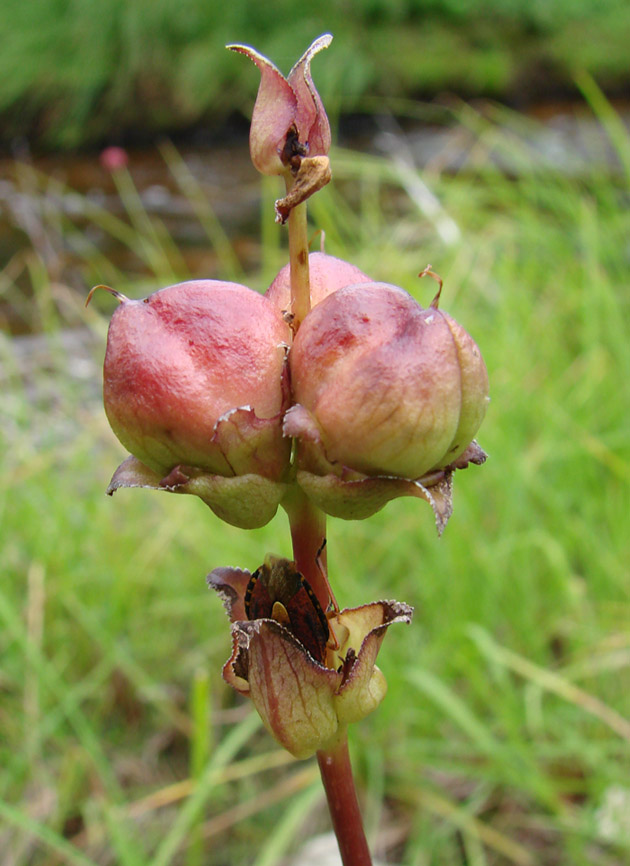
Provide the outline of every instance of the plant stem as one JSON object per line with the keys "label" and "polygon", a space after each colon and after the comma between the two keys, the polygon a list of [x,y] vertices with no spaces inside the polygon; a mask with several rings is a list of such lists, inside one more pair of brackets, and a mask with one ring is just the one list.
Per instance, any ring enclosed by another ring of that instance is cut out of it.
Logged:
{"label": "plant stem", "polygon": [[[338,741],[329,748],[316,753],[333,825],[344,866],[371,866],[372,862],[364,832],[349,757],[346,733],[344,729]],[[326,515],[310,502],[298,486],[294,485],[290,494],[282,504],[288,514],[293,544],[293,553],[297,569],[305,576],[325,611],[331,600],[336,605],[327,580],[324,548],[318,560],[318,555],[326,532]]]}
{"label": "plant stem", "polygon": [[302,203],[293,208],[290,213],[288,222],[289,236],[290,276],[293,320],[292,326],[295,333],[310,310],[311,306],[310,295],[309,264],[306,203]]}
{"label": "plant stem", "polygon": [[[335,833],[344,866],[373,866],[363,828],[349,756],[345,728],[334,745],[317,753],[318,761]],[[297,570],[304,576],[325,612],[331,603],[338,609],[327,578],[325,541],[326,535],[326,514],[309,501],[299,486],[294,484],[282,504],[288,514],[293,546],[293,555]],[[306,203],[293,207],[289,215],[289,243],[292,326],[295,333],[311,308]],[[286,181],[288,193],[293,181],[288,175]]]}
{"label": "plant stem", "polygon": [[[283,504],[289,518],[295,563],[297,568],[307,580],[321,604],[326,611],[331,600],[326,573],[326,554],[323,548],[326,530],[326,515],[309,501],[298,485],[294,485]],[[290,266],[291,309],[294,318],[292,324],[294,334],[311,308],[310,294],[306,204],[302,203],[291,210],[288,223]],[[292,174],[287,172],[285,182],[288,194],[294,182]]]}
{"label": "plant stem", "polygon": [[331,749],[319,751],[317,757],[334,829],[337,839],[342,860],[344,866],[373,866],[364,831],[356,793],[348,751],[347,736],[345,735]]}
{"label": "plant stem", "polygon": [[326,537],[326,514],[312,504],[298,485],[293,485],[282,505],[288,514],[293,548],[293,556],[297,569],[306,579],[314,592],[324,611],[328,609],[331,598],[326,572],[326,549],[321,549]]}

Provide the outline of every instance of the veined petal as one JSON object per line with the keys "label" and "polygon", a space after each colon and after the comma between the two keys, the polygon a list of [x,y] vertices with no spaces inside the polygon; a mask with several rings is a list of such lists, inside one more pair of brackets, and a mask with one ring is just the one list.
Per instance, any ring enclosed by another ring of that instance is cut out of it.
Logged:
{"label": "veined petal", "polygon": [[[247,652],[247,680],[249,684],[249,694],[267,729],[291,754],[300,759],[306,758],[325,745],[336,733],[338,726],[334,695],[340,679],[339,674],[316,663],[297,640],[282,626],[270,619],[235,623],[233,630],[239,634],[239,643]],[[237,657],[232,665],[234,673],[238,675]]]}

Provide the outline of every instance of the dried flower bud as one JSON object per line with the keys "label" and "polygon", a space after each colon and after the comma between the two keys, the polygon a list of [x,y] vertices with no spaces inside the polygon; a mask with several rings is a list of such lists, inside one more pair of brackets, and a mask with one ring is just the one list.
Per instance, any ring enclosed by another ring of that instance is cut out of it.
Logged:
{"label": "dried flower bud", "polygon": [[[315,306],[331,293],[345,286],[354,284],[371,282],[370,278],[354,265],[336,257],[320,252],[311,252],[309,256],[309,272],[311,307]],[[265,295],[271,303],[281,311],[291,311],[290,265],[288,264],[280,270],[267,290]]]}
{"label": "dried flower bud", "polygon": [[291,160],[305,157],[326,156],[330,147],[330,128],[327,116],[311,77],[310,66],[313,56],[331,43],[333,37],[326,34],[315,40],[285,78],[271,61],[249,46],[233,44],[226,47],[246,56],[255,63],[261,74],[261,80],[250,127],[250,152],[253,164],[262,173],[268,175],[279,175],[294,167]]}
{"label": "dried flower bud", "polygon": [[[307,493],[317,496],[319,506],[339,516],[366,517],[394,495],[377,496],[364,514],[357,498],[352,508],[339,494],[339,479],[352,484],[373,476],[413,481],[434,473],[426,482],[433,485],[444,477],[442,470],[455,466],[458,460],[482,462],[482,452],[473,454],[469,448],[484,416],[488,400],[488,380],[485,366],[475,342],[450,316],[433,306],[423,309],[406,291],[386,283],[371,283],[340,288],[311,310],[295,337],[290,356],[291,382],[296,403],[285,416],[285,434],[300,439],[299,469],[316,476],[330,476],[327,493],[307,488]],[[335,510],[334,497],[342,504]]]}
{"label": "dried flower bud", "polygon": [[[285,359],[290,333],[281,315],[264,297],[240,284],[201,280],[174,285],[139,301],[124,299],[111,320],[104,367],[104,406],[113,431],[137,460],[123,464],[114,478],[109,492],[121,486],[152,486],[200,495],[220,516],[238,525],[259,525],[271,518],[284,489],[281,484],[289,459],[289,444],[282,439],[281,422],[287,399]],[[248,487],[243,478],[250,479],[256,490],[255,498],[268,501],[258,517],[249,513],[247,505]]]}

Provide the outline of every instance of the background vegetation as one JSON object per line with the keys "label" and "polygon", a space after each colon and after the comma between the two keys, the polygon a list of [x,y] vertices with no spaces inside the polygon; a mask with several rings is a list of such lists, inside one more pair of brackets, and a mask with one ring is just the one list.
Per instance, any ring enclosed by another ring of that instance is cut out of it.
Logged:
{"label": "background vegetation", "polygon": [[[455,514],[441,541],[436,538],[430,509],[417,501],[397,500],[368,522],[329,523],[331,577],[342,605],[395,596],[417,606],[413,626],[391,630],[380,656],[390,692],[381,709],[352,730],[352,746],[371,839],[390,862],[412,866],[516,864],[520,866],[621,866],[630,856],[630,631],[629,536],[630,484],[628,292],[630,140],[590,79],[581,81],[618,154],[611,164],[593,161],[579,174],[550,172],[527,148],[533,124],[503,110],[484,115],[463,107],[452,120],[471,145],[465,169],[447,171],[438,159],[421,175],[395,160],[338,150],[333,156],[336,182],[312,201],[312,228],[325,228],[327,251],[350,259],[376,278],[399,283],[427,304],[435,288],[414,277],[429,260],[445,280],[443,304],[479,341],[491,373],[492,406],[480,436],[491,460],[456,477]],[[124,490],[112,501],[102,493],[123,452],[109,430],[98,400],[98,372],[92,359],[102,357],[111,299],[104,296],[86,312],[72,282],[107,281],[134,297],[189,273],[159,220],[148,217],[125,170],[117,178],[124,218],[87,201],[89,225],[51,205],[70,190],[23,164],[15,166],[15,180],[33,205],[29,246],[2,271],[2,292],[41,336],[0,340],[3,373],[0,517],[3,580],[0,585],[0,849],[14,866],[121,864],[128,866],[276,864],[302,840],[328,827],[315,766],[288,760],[219,677],[230,639],[220,601],[205,590],[204,575],[217,564],[259,565],[265,552],[290,553],[286,523],[281,514],[266,528],[248,533],[222,525],[195,499]],[[239,276],[242,266],[212,210],[172,149],[164,150],[226,276]],[[255,248],[260,267],[246,279],[262,289],[284,258],[270,207],[277,190],[263,186],[263,245]],[[107,232],[129,247],[143,268],[119,270],[89,241]],[[501,157],[513,160],[510,178],[499,167]]]}
{"label": "background vegetation", "polygon": [[233,113],[249,115],[255,70],[223,51],[224,43],[252,41],[286,71],[318,32],[333,31],[337,40],[324,62],[317,61],[317,80],[330,112],[369,111],[387,104],[392,96],[432,95],[446,89],[467,96],[498,96],[520,105],[533,98],[574,94],[573,77],[576,70],[588,70],[610,92],[628,84],[627,46],[630,42],[630,16],[625,0],[421,0],[324,0],[296,7],[294,0],[231,0],[230,4],[209,0],[5,0],[0,18],[0,113],[3,143],[25,136],[38,146],[67,147],[148,137],[160,131],[215,129]]}
{"label": "background vegetation", "polygon": [[[630,860],[630,532],[630,342],[629,335],[630,137],[586,69],[612,93],[626,84],[630,21],[625,0],[370,0],[300,6],[280,0],[264,3],[155,0],[5,0],[0,21],[0,112],[4,145],[67,148],[151,139],[157,131],[217,130],[231,116],[250,114],[257,72],[222,49],[225,41],[252,41],[286,70],[315,34],[331,29],[337,41],[316,64],[316,80],[334,117],[351,110],[430,123],[444,138],[420,173],[411,140],[392,124],[385,156],[338,149],[332,154],[335,182],[312,201],[312,231],[325,230],[327,251],[348,259],[376,278],[402,285],[425,305],[436,287],[415,277],[429,261],[445,281],[442,304],[476,337],[490,369],[492,404],[479,437],[491,460],[456,477],[454,518],[438,541],[428,505],[399,499],[367,522],[329,521],[330,572],[340,603],[353,605],[381,597],[399,598],[417,607],[412,626],[390,630],[379,660],[390,684],[381,709],[352,730],[351,745],[371,840],[387,863],[420,866],[621,866]],[[236,146],[200,182],[199,155],[162,143],[156,198],[168,184],[178,213],[149,210],[134,162],[85,195],[29,159],[2,162],[0,254],[0,858],[1,866],[239,866],[278,866],[329,824],[314,762],[297,763],[276,748],[246,704],[222,683],[220,671],[229,651],[229,629],[220,602],[205,589],[204,575],[217,565],[258,566],[267,552],[289,555],[288,529],[281,513],[264,529],[246,533],[221,524],[198,500],[131,490],[110,499],[102,494],[123,453],[107,425],[100,402],[100,367],[113,300],[104,294],[83,309],[87,288],[102,281],[135,298],[191,275],[236,279],[262,291],[286,259],[284,232],[272,223],[276,186],[238,168]],[[450,89],[465,96],[500,96],[518,106],[530,98],[577,93],[605,133],[579,159],[542,149],[539,125],[504,108],[444,101],[441,109],[409,99]],[[231,233],[237,186],[249,216],[246,233]],[[181,213],[195,225],[195,248],[176,231]]]}

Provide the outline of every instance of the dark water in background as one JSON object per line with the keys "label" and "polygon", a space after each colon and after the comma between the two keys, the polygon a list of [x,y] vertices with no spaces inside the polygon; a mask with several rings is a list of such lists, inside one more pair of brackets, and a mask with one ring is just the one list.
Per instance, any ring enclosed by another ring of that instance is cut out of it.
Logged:
{"label": "dark water in background", "polygon": [[[0,276],[4,270],[6,283],[19,270],[22,253],[35,247],[52,277],[73,285],[72,261],[83,262],[92,248],[127,274],[147,271],[141,259],[105,227],[94,224],[93,208],[129,221],[110,172],[100,164],[99,153],[71,155],[55,155],[24,161],[0,160]],[[609,170],[620,163],[604,129],[581,105],[551,105],[531,112],[526,116],[514,116],[504,135],[518,138],[520,158],[507,147],[486,157],[510,175],[523,171],[523,148],[535,166],[577,177],[598,167]],[[178,151],[186,166],[196,196],[210,205],[245,270],[255,269],[260,251],[257,239],[260,227],[260,179],[250,163],[247,142],[242,136],[233,143],[210,147],[185,146]],[[182,183],[176,180],[177,159],[168,166],[169,154],[155,148],[130,151],[128,167],[144,211],[162,222],[191,275],[217,275],[218,259]],[[402,130],[391,120],[376,121],[370,131],[353,134],[352,125],[347,123],[344,145],[358,150],[383,153],[410,169],[429,167],[447,172],[464,171],[478,159],[475,135],[463,126],[418,126]],[[18,333],[30,330],[27,321],[16,313],[0,284],[0,329]],[[626,122],[630,119],[629,106],[620,106],[620,114]],[[77,267],[76,289],[85,290]],[[66,232],[69,219],[80,231]]]}
{"label": "dark water in background", "polygon": [[[110,172],[101,165],[98,153],[68,155],[62,154],[22,161],[0,160],[0,267],[4,267],[10,258],[38,237],[37,223],[54,224],[53,211],[71,218],[76,225],[93,225],[92,206],[129,221]],[[226,232],[234,238],[251,228],[251,214],[258,215],[259,179],[249,161],[247,141],[236,147],[207,149],[189,148],[180,153],[211,208],[217,213]],[[180,188],[159,150],[152,148],[128,152],[128,168],[146,213],[162,221],[168,233],[183,251],[192,272],[202,271],[204,251],[208,241],[190,202]],[[99,232],[93,229],[87,239],[123,269],[137,270],[139,263],[122,243],[116,243],[108,231]]]}

